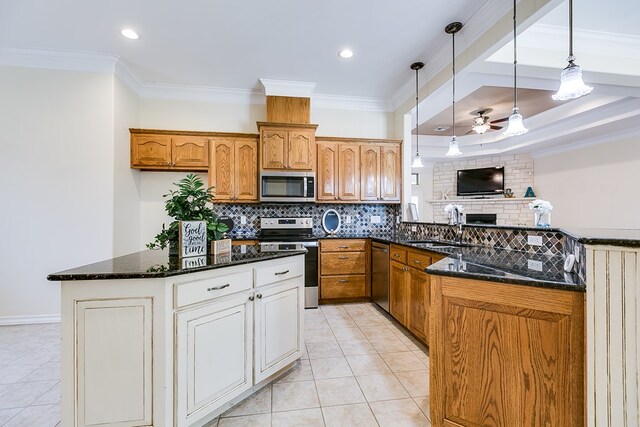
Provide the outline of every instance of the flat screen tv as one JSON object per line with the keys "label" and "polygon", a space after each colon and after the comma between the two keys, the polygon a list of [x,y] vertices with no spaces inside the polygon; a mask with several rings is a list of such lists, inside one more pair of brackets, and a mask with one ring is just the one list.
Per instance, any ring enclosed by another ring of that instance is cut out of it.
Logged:
{"label": "flat screen tv", "polygon": [[491,167],[487,168],[460,170],[457,171],[457,196],[488,195],[504,194],[504,167]]}

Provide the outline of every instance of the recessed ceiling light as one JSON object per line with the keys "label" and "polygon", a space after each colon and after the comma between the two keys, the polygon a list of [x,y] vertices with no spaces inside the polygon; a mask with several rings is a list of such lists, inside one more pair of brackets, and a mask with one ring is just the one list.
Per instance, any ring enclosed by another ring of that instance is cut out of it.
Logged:
{"label": "recessed ceiling light", "polygon": [[443,126],[439,126],[434,129],[434,131],[439,132],[443,132],[449,129],[449,127]]}
{"label": "recessed ceiling light", "polygon": [[129,39],[136,40],[140,38],[140,35],[135,31],[129,28],[126,28],[121,31],[121,34],[125,37]]}
{"label": "recessed ceiling light", "polygon": [[346,59],[351,58],[354,54],[354,52],[352,50],[348,49],[344,49],[339,52],[339,56]]}

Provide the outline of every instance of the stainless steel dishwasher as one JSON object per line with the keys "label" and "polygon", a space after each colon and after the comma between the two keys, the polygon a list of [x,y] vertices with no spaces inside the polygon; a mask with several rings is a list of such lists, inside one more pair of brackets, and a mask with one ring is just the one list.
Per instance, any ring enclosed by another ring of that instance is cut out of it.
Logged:
{"label": "stainless steel dishwasher", "polygon": [[383,243],[373,242],[372,247],[372,295],[373,301],[386,311],[389,312],[389,245]]}

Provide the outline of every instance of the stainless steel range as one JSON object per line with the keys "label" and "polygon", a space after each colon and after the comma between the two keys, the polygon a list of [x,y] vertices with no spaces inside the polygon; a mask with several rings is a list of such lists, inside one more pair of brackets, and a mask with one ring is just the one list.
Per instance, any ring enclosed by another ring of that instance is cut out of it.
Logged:
{"label": "stainless steel range", "polygon": [[317,239],[313,237],[313,222],[312,218],[261,218],[261,236],[260,240],[261,252],[289,251],[299,249],[303,247],[308,251],[305,257],[305,308],[318,308],[318,243]]}

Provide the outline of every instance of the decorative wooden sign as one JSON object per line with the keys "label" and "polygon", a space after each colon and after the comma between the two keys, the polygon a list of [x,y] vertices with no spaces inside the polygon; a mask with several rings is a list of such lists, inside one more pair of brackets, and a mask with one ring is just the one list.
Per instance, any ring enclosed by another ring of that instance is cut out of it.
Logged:
{"label": "decorative wooden sign", "polygon": [[207,230],[206,221],[180,221],[179,226],[179,250],[180,257],[185,257],[206,256],[207,252]]}
{"label": "decorative wooden sign", "polygon": [[212,255],[217,255],[231,253],[232,243],[231,239],[223,239],[221,240],[216,240],[212,241],[211,246],[211,251]]}

